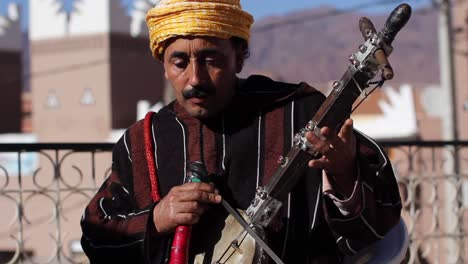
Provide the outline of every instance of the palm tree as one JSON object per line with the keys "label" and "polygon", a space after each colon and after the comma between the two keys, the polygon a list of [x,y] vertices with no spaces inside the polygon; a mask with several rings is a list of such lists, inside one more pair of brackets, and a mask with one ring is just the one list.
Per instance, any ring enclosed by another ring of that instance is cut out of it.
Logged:
{"label": "palm tree", "polygon": [[69,33],[69,26],[71,18],[71,15],[74,13],[79,12],[79,10],[77,7],[77,3],[82,0],[54,0],[58,3],[59,7],[59,10],[58,8],[57,13],[65,13],[66,15],[66,21],[67,29],[67,33]]}
{"label": "palm tree", "polygon": [[144,23],[145,19],[146,13],[150,8],[157,4],[161,0],[134,0],[131,12],[132,19],[131,32],[132,35],[135,36],[140,34],[141,24]]}

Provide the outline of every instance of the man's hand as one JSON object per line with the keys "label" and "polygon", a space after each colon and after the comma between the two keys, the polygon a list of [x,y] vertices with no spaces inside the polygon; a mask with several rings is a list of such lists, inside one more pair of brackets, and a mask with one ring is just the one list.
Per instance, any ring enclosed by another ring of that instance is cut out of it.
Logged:
{"label": "man's hand", "polygon": [[356,156],[356,139],[353,133],[353,119],[347,119],[337,134],[327,127],[322,127],[320,131],[321,135],[326,139],[323,140],[310,131],[305,136],[314,147],[314,149],[321,153],[322,157],[319,159],[309,161],[309,167],[323,169],[327,175],[328,179],[332,186],[336,191],[340,191],[343,195],[348,196],[351,194],[354,183],[357,177]]}
{"label": "man's hand", "polygon": [[204,183],[187,183],[182,185],[173,187],[170,191],[155,207],[153,213],[153,218],[157,231],[163,233],[174,231],[177,226],[182,225],[192,225],[198,222],[202,213],[206,210],[208,205],[211,204],[220,203],[222,199],[218,192],[212,184]]}

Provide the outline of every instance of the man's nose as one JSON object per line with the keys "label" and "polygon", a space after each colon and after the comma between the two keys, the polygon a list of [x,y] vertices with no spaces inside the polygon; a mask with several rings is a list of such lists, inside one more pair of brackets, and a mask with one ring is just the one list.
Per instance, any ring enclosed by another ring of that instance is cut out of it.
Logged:
{"label": "man's nose", "polygon": [[196,61],[192,61],[190,68],[189,77],[189,84],[193,87],[197,86],[201,84],[205,81],[206,77],[206,72],[205,68]]}

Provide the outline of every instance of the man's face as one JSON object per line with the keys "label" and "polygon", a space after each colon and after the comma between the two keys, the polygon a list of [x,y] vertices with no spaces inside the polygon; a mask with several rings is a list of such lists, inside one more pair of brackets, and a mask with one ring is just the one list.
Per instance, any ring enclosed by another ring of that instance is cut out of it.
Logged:
{"label": "man's face", "polygon": [[198,118],[205,118],[221,111],[229,102],[233,96],[237,78],[236,73],[240,72],[242,66],[240,52],[233,47],[231,41],[212,37],[180,37],[169,41],[164,53],[164,60],[165,76],[175,90],[176,99],[186,110],[192,116]]}

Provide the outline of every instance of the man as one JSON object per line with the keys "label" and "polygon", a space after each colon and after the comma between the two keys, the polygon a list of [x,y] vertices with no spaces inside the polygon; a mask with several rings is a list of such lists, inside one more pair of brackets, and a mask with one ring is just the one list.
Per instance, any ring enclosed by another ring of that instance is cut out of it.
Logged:
{"label": "man", "polygon": [[[252,17],[240,8],[239,0],[162,0],[148,12],[147,18],[153,55],[164,63],[166,77],[175,91],[176,100],[154,114],[130,127],[116,145],[113,152],[112,173],[86,208],[81,223],[83,231],[82,245],[92,263],[165,263],[172,254],[174,232],[179,225],[192,227],[189,251],[189,264],[204,257],[203,263],[218,263],[212,248],[219,238],[227,212],[219,205],[223,199],[236,208],[245,210],[253,200],[257,187],[265,185],[279,165],[277,159],[291,148],[294,134],[306,125],[324,100],[324,95],[306,84],[292,84],[277,82],[263,76],[252,76],[244,80],[237,77],[248,54],[249,29],[253,21]],[[284,201],[280,211],[265,231],[265,240],[284,263],[339,263],[345,254],[352,254],[380,238],[397,223],[400,217],[401,204],[395,179],[387,158],[379,146],[353,130],[352,120],[348,118],[336,134],[333,128],[322,127],[320,137],[309,131],[307,138],[315,150],[322,154],[321,158],[309,161],[307,170]],[[190,165],[198,161],[206,167],[209,182],[188,182]],[[255,260],[266,264],[269,258],[263,254]]]}

